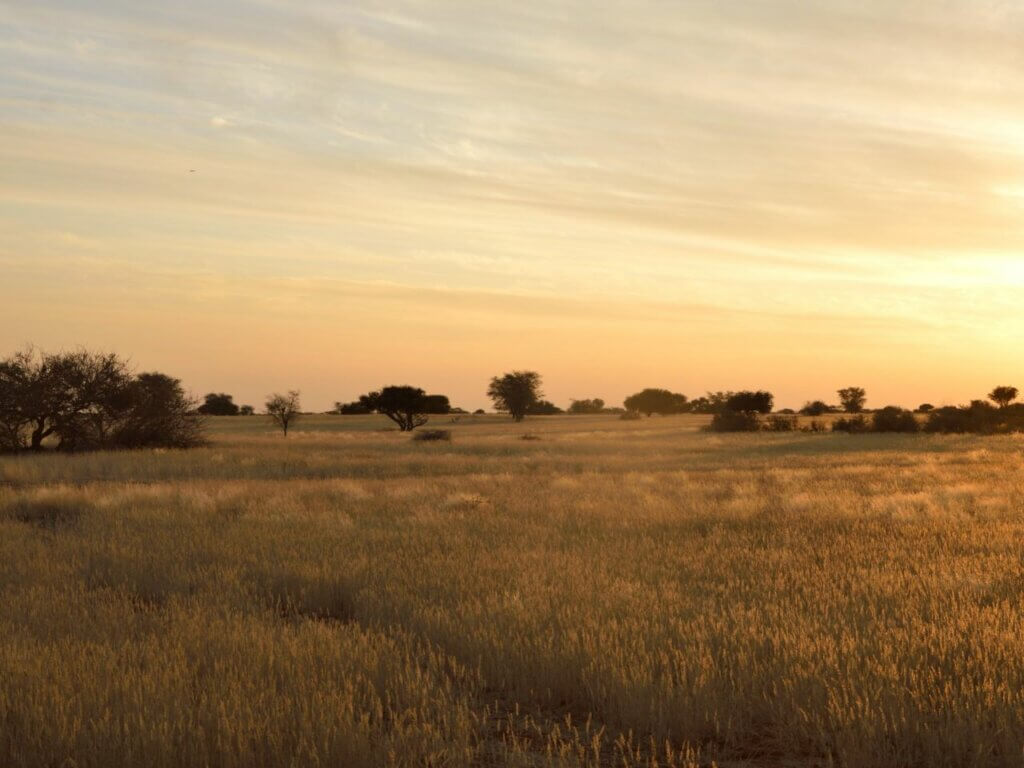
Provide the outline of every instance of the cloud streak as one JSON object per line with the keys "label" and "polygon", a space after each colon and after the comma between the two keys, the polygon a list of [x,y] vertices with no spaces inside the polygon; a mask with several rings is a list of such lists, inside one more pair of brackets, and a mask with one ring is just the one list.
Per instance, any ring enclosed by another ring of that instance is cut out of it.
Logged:
{"label": "cloud streak", "polygon": [[[745,337],[771,326],[777,355],[803,360],[786,342],[811,317],[857,360],[883,330],[930,349],[938,327],[985,357],[977,375],[996,375],[1007,318],[1022,320],[1011,299],[1024,277],[1013,265],[1024,248],[1024,131],[1024,82],[1020,49],[1024,11],[962,0],[943,4],[941,15],[930,3],[762,0],[744,4],[658,0],[496,4],[451,0],[378,2],[185,2],[158,6],[118,0],[36,2],[2,4],[0,110],[0,256],[7,264],[42,263],[55,274],[78,274],[75,291],[104,294],[104,264],[136,264],[124,273],[125,296],[176,298],[160,274],[192,275],[265,298],[298,323],[303,309],[353,301],[361,314],[345,313],[346,323],[400,327],[401,305],[411,317],[461,307],[443,328],[447,338],[493,335],[511,317],[549,325],[550,337],[568,345],[586,322],[638,336],[658,317],[657,344],[686,344],[716,316],[732,330],[714,339],[740,375]],[[0,288],[10,298],[44,300],[41,271],[26,265]],[[462,348],[439,337],[411,375],[439,370]],[[98,320],[87,340],[51,332],[50,343],[104,343]],[[202,309],[211,322],[230,326],[234,303],[226,301],[219,320],[214,302]],[[28,332],[5,322],[0,341],[9,346]],[[900,398],[916,383],[880,378]],[[805,394],[780,364],[778,386]],[[341,285],[386,286],[378,292],[337,293]],[[190,278],[181,283],[180,305],[194,306]],[[468,312],[466,296],[488,297]],[[523,309],[507,314],[502,295]],[[935,372],[947,362],[929,351]],[[562,301],[566,314],[542,309]],[[633,386],[615,375],[611,388]],[[654,362],[654,348],[635,353]],[[683,309],[702,307],[699,320]]]}

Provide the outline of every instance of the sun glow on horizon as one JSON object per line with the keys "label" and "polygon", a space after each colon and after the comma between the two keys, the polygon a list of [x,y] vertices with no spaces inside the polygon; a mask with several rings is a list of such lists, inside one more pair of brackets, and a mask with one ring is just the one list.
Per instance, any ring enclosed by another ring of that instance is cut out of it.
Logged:
{"label": "sun glow on horizon", "polygon": [[482,5],[461,1],[327,4],[189,0],[172,6],[47,0],[8,5],[0,29],[0,271],[0,346],[109,348],[181,377],[197,392],[229,390],[249,402],[274,389],[301,388],[316,410],[388,382],[413,383],[476,407],[489,376],[514,367],[540,369],[552,400],[599,396],[612,403],[646,385],[691,393],[748,386],[772,388],[782,403],[795,406],[855,382],[869,388],[872,403],[965,400],[1024,373],[1016,354],[1023,272],[1024,79],[1019,60],[1024,10],[954,1],[938,19],[927,5],[832,0],[812,6],[787,0],[742,7],[710,2],[673,6],[644,1],[627,11],[616,3]]}

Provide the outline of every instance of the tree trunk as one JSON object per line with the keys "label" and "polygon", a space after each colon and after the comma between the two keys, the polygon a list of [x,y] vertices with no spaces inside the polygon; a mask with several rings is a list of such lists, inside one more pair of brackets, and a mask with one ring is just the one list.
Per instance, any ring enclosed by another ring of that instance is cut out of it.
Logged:
{"label": "tree trunk", "polygon": [[31,438],[31,450],[38,451],[42,450],[42,440],[50,434],[53,430],[46,430],[46,424],[45,419],[41,418],[36,420],[36,428],[32,431]]}

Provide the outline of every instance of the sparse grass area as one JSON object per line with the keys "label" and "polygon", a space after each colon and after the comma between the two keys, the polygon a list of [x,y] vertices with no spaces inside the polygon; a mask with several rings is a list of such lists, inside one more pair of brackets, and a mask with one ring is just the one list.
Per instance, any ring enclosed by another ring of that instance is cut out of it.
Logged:
{"label": "sparse grass area", "polygon": [[543,417],[517,425],[495,416],[430,421],[452,432],[452,441],[416,442],[377,417],[309,417],[286,441],[259,417],[215,420],[212,446],[190,452],[159,451],[0,458],[0,765],[9,766],[684,766],[1019,766],[1024,757],[1024,446],[1023,438],[779,433],[712,435],[697,431],[707,418],[683,416],[624,421],[612,416]]}

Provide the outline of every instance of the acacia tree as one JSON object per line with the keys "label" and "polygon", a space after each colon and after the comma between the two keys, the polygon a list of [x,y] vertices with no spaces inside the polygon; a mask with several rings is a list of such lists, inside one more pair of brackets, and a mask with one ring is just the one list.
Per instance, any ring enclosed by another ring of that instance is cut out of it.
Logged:
{"label": "acacia tree", "polygon": [[292,390],[285,394],[276,393],[269,395],[265,405],[266,412],[283,431],[284,436],[286,437],[290,426],[300,417],[300,391]]}
{"label": "acacia tree", "polygon": [[843,410],[848,413],[859,413],[863,411],[866,400],[866,389],[859,387],[847,387],[837,391]]}
{"label": "acacia tree", "polygon": [[113,429],[113,441],[119,447],[132,448],[155,446],[184,448],[202,443],[202,421],[195,411],[193,402],[186,396],[179,380],[161,373],[151,372],[137,375],[128,387],[126,400],[128,404],[119,414]]}
{"label": "acacia tree", "polygon": [[[383,388],[379,391],[371,392],[359,398],[359,404],[371,411],[383,414],[396,423],[402,432],[411,431],[429,421],[427,414],[438,404],[436,398],[444,396],[427,396],[423,389],[406,385],[400,386],[391,385]],[[443,397],[446,404],[447,398]]]}
{"label": "acacia tree", "polygon": [[648,388],[629,396],[624,401],[624,405],[627,410],[646,414],[649,418],[653,413],[664,415],[686,412],[689,406],[686,396],[678,393],[674,393],[666,389]]}
{"label": "acacia tree", "polygon": [[509,413],[516,422],[522,421],[531,408],[537,405],[543,395],[540,389],[542,379],[539,373],[532,371],[513,371],[500,376],[492,377],[487,393],[493,402],[497,411]]}
{"label": "acacia tree", "polygon": [[1012,402],[1017,399],[1019,392],[1017,388],[1012,386],[997,386],[989,393],[988,398],[997,404],[1001,408],[1005,408]]}
{"label": "acacia tree", "polygon": [[185,396],[178,381],[162,374],[148,373],[133,376],[125,362],[114,355],[86,352],[47,354],[28,349],[0,362],[0,450],[15,451],[26,449],[41,451],[47,438],[55,438],[57,450],[73,451],[146,446],[188,447],[201,443],[201,427],[194,413],[194,403]]}

